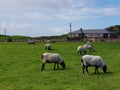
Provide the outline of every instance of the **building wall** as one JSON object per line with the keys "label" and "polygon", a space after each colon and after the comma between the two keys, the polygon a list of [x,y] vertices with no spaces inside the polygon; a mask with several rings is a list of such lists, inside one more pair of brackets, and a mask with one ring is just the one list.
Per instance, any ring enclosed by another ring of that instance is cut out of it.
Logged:
{"label": "building wall", "polygon": [[77,33],[72,34],[74,33],[69,33],[68,36],[70,38],[80,38],[81,34]]}
{"label": "building wall", "polygon": [[[84,37],[85,36],[89,38],[117,38],[117,34],[116,36],[115,33],[84,33]],[[68,37],[68,38],[81,39],[81,33],[72,33],[70,34],[69,32]]]}
{"label": "building wall", "polygon": [[88,33],[90,34],[84,34],[85,36],[89,38],[90,37],[103,37],[103,34],[98,34],[92,33],[94,34]]}

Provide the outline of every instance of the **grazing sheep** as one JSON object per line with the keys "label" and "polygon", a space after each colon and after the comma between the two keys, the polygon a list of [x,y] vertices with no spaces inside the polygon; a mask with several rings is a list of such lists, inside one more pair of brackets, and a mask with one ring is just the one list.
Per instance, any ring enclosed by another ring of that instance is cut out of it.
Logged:
{"label": "grazing sheep", "polygon": [[95,49],[93,45],[89,44],[85,44],[84,47],[86,47],[86,51],[88,49],[90,51],[94,51],[95,53]]}
{"label": "grazing sheep", "polygon": [[85,43],[91,45],[90,41],[88,41]]}
{"label": "grazing sheep", "polygon": [[77,54],[78,53],[82,55],[86,54],[86,47],[84,46],[78,46],[77,50]]}
{"label": "grazing sheep", "polygon": [[86,71],[88,74],[88,67],[90,66],[94,66],[95,68],[95,75],[97,70],[97,74],[98,72],[98,68],[101,67],[102,68],[104,73],[106,73],[107,69],[107,67],[103,60],[100,56],[87,55],[83,55],[85,56],[82,56],[81,60],[83,67],[83,73],[84,75],[84,70],[86,67]]}
{"label": "grazing sheep", "polygon": [[55,53],[43,53],[42,56],[42,66],[41,70],[42,72],[45,68],[45,64],[48,63],[54,63],[54,71],[56,68],[56,64],[58,69],[59,68],[58,65],[59,63],[61,65],[64,70],[65,68],[65,63],[59,54]]}
{"label": "grazing sheep", "polygon": [[45,50],[48,49],[46,50],[51,50],[51,44],[45,44]]}
{"label": "grazing sheep", "polygon": [[29,39],[28,44],[35,44],[35,41],[31,40],[30,41]]}
{"label": "grazing sheep", "polygon": [[50,40],[45,40],[44,42],[46,43],[50,43]]}

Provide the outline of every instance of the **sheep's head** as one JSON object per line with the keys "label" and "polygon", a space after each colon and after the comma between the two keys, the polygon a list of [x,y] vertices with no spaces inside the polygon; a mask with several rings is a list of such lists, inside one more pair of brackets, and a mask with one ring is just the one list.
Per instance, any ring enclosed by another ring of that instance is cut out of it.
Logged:
{"label": "sheep's head", "polygon": [[63,60],[60,64],[63,68],[64,70],[65,68],[65,64]]}
{"label": "sheep's head", "polygon": [[105,74],[107,70],[107,66],[105,64],[102,69],[103,69],[103,70]]}
{"label": "sheep's head", "polygon": [[51,50],[51,46],[50,47],[49,45],[48,50]]}

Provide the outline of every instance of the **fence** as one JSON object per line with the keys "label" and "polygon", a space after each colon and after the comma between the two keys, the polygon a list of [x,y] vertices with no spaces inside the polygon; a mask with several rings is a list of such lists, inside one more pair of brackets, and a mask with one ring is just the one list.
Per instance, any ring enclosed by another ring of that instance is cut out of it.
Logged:
{"label": "fence", "polygon": [[100,41],[113,42],[120,42],[120,37],[118,38],[89,38],[88,40],[93,42]]}

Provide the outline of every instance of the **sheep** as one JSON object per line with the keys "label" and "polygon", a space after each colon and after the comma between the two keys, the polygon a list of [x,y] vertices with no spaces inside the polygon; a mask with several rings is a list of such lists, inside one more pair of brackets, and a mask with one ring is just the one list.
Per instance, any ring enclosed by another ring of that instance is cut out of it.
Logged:
{"label": "sheep", "polygon": [[64,70],[65,68],[65,62],[64,61],[58,53],[43,53],[42,56],[42,66],[41,71],[45,70],[45,64],[48,63],[54,63],[54,71],[56,68],[56,64],[58,69],[59,68],[58,65],[59,63],[61,65]]}
{"label": "sheep", "polygon": [[90,45],[92,44],[88,41],[85,43]]}
{"label": "sheep", "polygon": [[45,43],[50,43],[50,40],[44,40]]}
{"label": "sheep", "polygon": [[95,49],[93,45],[89,44],[85,44],[84,47],[86,47],[86,51],[88,49],[90,51],[94,51],[95,53]]}
{"label": "sheep", "polygon": [[86,47],[84,46],[78,46],[77,50],[77,54],[78,53],[82,55],[83,53],[83,55],[86,54]]}
{"label": "sheep", "polygon": [[29,39],[28,44],[35,44],[35,41],[31,40],[30,41]]}
{"label": "sheep", "polygon": [[51,50],[51,44],[45,44],[45,50],[48,49],[46,50]]}
{"label": "sheep", "polygon": [[88,67],[91,66],[95,67],[95,74],[98,73],[98,69],[100,66],[105,74],[107,70],[107,67],[103,60],[100,56],[87,55],[83,55],[85,56],[82,56],[81,60],[83,67],[83,73],[84,75],[84,70],[86,67],[86,72],[89,73],[88,71]]}

